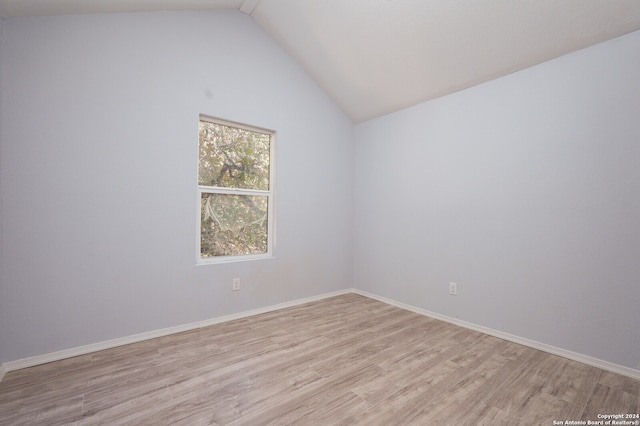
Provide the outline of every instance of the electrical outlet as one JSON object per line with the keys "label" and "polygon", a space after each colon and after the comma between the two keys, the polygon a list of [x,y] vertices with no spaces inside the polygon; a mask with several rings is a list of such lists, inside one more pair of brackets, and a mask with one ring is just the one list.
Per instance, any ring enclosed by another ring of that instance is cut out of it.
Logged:
{"label": "electrical outlet", "polygon": [[457,284],[453,282],[449,282],[449,294],[452,295],[456,295],[457,297]]}
{"label": "electrical outlet", "polygon": [[240,290],[240,278],[234,278],[233,280],[232,289],[233,291],[237,291]]}

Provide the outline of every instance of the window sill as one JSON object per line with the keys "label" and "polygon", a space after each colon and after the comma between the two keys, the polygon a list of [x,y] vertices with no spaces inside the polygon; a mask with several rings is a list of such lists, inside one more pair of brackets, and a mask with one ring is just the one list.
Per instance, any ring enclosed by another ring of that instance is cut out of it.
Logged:
{"label": "window sill", "polygon": [[195,266],[201,266],[223,264],[241,262],[262,260],[275,259],[276,257],[272,254],[262,254],[258,255],[236,256],[221,256],[213,258],[198,259]]}

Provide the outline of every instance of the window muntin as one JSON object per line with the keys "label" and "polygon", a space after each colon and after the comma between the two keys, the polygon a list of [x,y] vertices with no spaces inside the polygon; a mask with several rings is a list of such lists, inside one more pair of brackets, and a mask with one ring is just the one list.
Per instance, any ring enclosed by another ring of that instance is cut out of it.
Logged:
{"label": "window muntin", "polygon": [[273,236],[273,173],[272,168],[275,136],[273,131],[253,127],[207,117],[201,115],[199,126],[199,152],[198,183],[200,202],[199,237],[199,261],[205,263],[268,257],[272,256]]}

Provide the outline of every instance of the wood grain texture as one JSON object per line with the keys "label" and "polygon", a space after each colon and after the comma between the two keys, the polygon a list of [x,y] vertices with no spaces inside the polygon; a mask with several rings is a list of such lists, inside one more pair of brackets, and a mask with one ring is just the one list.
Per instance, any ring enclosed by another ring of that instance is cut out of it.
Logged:
{"label": "wood grain texture", "polygon": [[596,420],[599,413],[640,413],[640,382],[629,378],[416,314],[353,293],[286,309],[7,373],[0,385],[0,424],[5,425],[368,425],[517,425],[552,424],[553,420]]}

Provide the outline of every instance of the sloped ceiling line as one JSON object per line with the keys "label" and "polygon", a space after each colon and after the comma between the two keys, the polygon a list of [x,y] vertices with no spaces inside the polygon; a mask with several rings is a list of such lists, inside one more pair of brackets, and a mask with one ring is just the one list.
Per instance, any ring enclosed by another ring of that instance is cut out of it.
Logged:
{"label": "sloped ceiling line", "polygon": [[6,18],[27,16],[172,10],[234,9],[249,15],[286,50],[350,118],[356,123],[386,114],[490,80],[640,29],[640,0],[484,0],[327,0],[0,0],[0,17]]}

